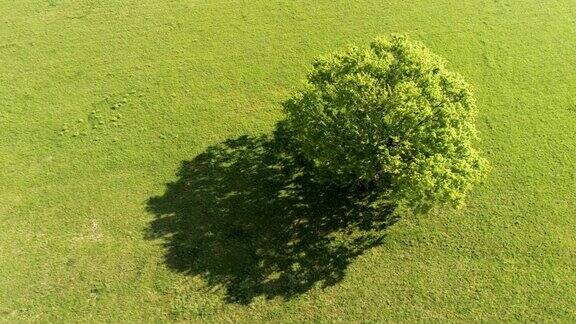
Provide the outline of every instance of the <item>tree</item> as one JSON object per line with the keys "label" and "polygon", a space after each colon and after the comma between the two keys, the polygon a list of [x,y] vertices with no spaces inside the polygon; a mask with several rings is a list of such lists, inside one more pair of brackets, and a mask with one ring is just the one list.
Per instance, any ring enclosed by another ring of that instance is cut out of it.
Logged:
{"label": "tree", "polygon": [[424,46],[403,36],[394,36],[388,39],[378,38],[367,48],[351,47],[345,51],[333,53],[316,59],[303,87],[283,104],[289,126],[302,155],[322,174],[324,180],[351,185],[358,185],[385,193],[387,198],[417,211],[425,211],[437,204],[460,205],[468,192],[487,171],[487,163],[473,146],[478,137],[475,126],[476,106],[471,87],[457,74],[446,69],[444,60],[431,52]]}

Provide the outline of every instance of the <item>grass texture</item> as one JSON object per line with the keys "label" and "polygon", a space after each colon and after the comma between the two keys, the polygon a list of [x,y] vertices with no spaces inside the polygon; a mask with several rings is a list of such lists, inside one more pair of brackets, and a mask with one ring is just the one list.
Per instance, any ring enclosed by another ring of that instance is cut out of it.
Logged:
{"label": "grass texture", "polygon": [[[0,309],[0,319],[8,321],[165,321],[204,320],[213,322],[393,320],[398,321],[576,321],[576,1],[475,0],[401,1],[162,0],[0,0]],[[313,57],[352,44],[364,44],[377,36],[403,32],[449,60],[449,68],[462,74],[477,90],[482,147],[493,168],[486,181],[473,192],[464,210],[438,209],[426,217],[404,216],[397,220],[375,215],[373,225],[357,220],[367,212],[336,190],[318,187],[296,164],[275,153],[271,131],[282,117],[279,103],[299,85]]]}

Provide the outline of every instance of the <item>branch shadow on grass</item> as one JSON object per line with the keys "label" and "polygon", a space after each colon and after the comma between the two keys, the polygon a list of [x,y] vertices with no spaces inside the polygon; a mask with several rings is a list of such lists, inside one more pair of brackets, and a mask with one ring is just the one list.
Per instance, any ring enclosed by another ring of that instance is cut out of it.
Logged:
{"label": "branch shadow on grass", "polygon": [[155,216],[146,233],[147,239],[162,239],[166,249],[165,262],[173,270],[187,274],[202,277],[210,288],[225,288],[226,302],[248,304],[257,296],[288,299],[304,293],[316,285],[323,287],[331,286],[342,280],[349,264],[366,250],[382,243],[385,236],[385,229],[396,221],[392,208],[386,205],[373,206],[373,197],[368,193],[324,184],[318,181],[312,169],[305,162],[292,156],[288,136],[279,126],[273,136],[252,137],[244,136],[210,147],[192,160],[182,162],[176,181],[168,184],[164,195],[148,199],[148,208]]}

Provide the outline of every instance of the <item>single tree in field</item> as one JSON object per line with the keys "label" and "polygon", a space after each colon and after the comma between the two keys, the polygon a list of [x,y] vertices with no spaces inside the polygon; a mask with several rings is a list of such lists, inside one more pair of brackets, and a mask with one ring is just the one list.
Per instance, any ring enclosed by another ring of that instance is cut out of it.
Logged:
{"label": "single tree in field", "polygon": [[304,157],[312,163],[326,181],[361,186],[380,192],[388,199],[418,211],[424,211],[439,203],[459,205],[475,183],[486,173],[487,163],[473,146],[478,134],[475,128],[476,105],[471,88],[460,75],[446,70],[445,61],[420,44],[401,36],[395,36],[389,39],[377,39],[367,48],[354,47],[316,59],[303,88],[283,104],[287,117],[287,122]]}

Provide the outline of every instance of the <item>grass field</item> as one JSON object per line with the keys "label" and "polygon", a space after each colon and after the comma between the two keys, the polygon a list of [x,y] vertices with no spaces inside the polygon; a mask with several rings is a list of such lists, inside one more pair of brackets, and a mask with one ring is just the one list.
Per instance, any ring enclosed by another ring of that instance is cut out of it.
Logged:
{"label": "grass field", "polygon": [[[0,319],[8,321],[165,321],[192,320],[253,322],[257,321],[420,320],[481,321],[576,321],[576,2],[572,0],[381,1],[187,0],[0,0]],[[387,223],[368,233],[357,234],[363,224],[335,221],[362,211],[339,198],[337,193],[293,189],[284,197],[275,194],[295,184],[272,168],[265,137],[282,117],[279,103],[298,86],[314,56],[391,33],[406,33],[449,60],[451,69],[460,72],[477,90],[481,146],[493,168],[485,183],[475,189],[462,210],[438,209],[426,217],[406,215],[390,227]],[[341,235],[352,227],[355,234]]]}

